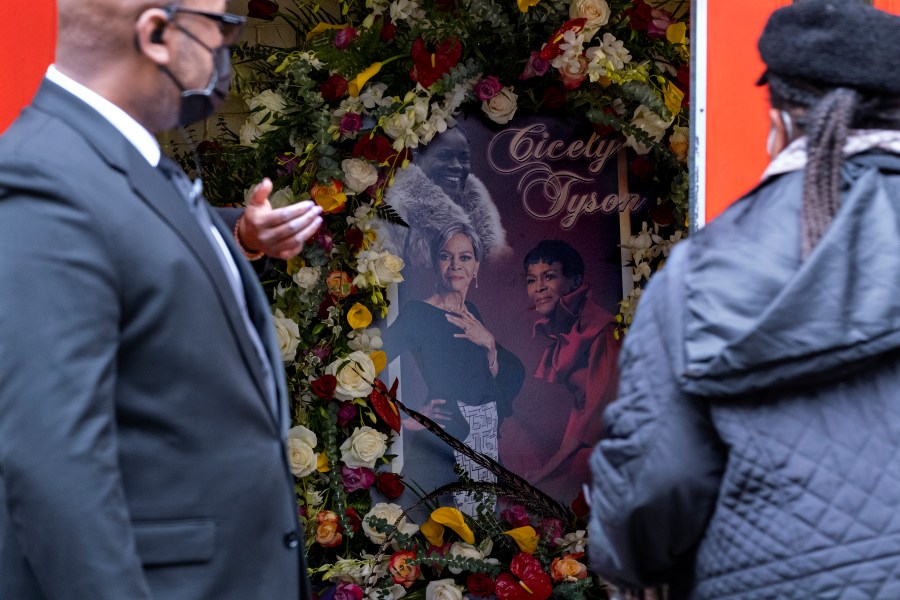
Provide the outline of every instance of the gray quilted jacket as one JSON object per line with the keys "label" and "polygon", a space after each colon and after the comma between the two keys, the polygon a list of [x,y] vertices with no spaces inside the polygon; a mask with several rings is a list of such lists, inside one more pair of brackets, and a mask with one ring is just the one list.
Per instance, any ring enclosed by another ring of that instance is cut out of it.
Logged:
{"label": "gray quilted jacket", "polygon": [[846,160],[842,170],[843,194],[841,211],[809,259],[799,260],[799,218],[802,172],[794,172],[767,180],[694,237],[679,246],[647,289],[621,355],[620,397],[606,412],[608,435],[592,456],[590,556],[594,568],[617,584],[641,587],[668,581],[674,598],[731,600],[744,599],[900,599],[900,156],[869,152]]}

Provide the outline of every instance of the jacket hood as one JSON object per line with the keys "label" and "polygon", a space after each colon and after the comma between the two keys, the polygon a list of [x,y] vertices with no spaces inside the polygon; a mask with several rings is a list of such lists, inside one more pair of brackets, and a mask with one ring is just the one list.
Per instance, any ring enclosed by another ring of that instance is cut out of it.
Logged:
{"label": "jacket hood", "polygon": [[900,349],[900,157],[882,153],[869,153],[845,159],[841,172],[843,204],[829,229],[805,262],[800,260],[799,225],[803,172],[792,172],[763,183],[691,240],[686,249],[684,336],[679,382],[686,392],[709,397],[744,396],[755,391],[820,381],[859,367],[865,360]]}

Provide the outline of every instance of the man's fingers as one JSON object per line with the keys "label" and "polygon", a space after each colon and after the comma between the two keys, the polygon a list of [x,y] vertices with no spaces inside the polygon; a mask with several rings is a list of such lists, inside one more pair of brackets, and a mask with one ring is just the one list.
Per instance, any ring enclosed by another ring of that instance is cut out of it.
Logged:
{"label": "man's fingers", "polygon": [[273,188],[273,184],[269,178],[264,178],[260,183],[256,185],[251,195],[249,203],[252,205],[261,206],[265,205]]}

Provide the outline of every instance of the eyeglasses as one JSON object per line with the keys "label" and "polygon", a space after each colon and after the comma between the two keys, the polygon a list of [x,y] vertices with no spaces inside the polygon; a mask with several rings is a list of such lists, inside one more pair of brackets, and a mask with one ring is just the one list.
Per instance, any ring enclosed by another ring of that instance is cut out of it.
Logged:
{"label": "eyeglasses", "polygon": [[245,17],[229,13],[220,13],[197,10],[171,5],[162,7],[170,20],[176,13],[190,14],[200,16],[218,22],[220,31],[223,38],[222,46],[232,46],[236,44],[246,22]]}

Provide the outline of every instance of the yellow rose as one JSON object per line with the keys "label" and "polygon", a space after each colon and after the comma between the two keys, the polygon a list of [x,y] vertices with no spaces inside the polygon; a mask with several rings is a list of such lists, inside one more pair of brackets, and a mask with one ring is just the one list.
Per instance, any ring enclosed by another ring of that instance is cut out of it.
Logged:
{"label": "yellow rose", "polygon": [[371,324],[373,317],[370,311],[363,304],[356,302],[349,310],[347,314],[347,320],[352,329],[361,329],[366,327]]}
{"label": "yellow rose", "polygon": [[314,184],[310,192],[312,199],[322,208],[325,213],[334,213],[343,210],[347,200],[346,194],[342,192],[343,185],[340,182],[335,180],[329,185]]}

